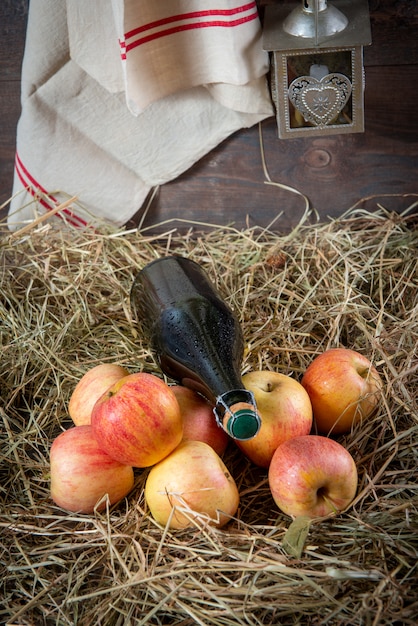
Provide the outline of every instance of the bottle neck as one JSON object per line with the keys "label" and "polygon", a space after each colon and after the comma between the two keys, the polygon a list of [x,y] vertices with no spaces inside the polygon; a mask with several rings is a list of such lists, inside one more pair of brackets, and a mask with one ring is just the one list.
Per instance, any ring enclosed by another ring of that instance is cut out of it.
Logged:
{"label": "bottle neck", "polygon": [[247,440],[253,438],[258,432],[261,426],[261,420],[256,405],[255,399],[253,393],[244,389],[233,389],[217,397],[214,412],[218,425],[224,429],[232,438],[239,440]]}

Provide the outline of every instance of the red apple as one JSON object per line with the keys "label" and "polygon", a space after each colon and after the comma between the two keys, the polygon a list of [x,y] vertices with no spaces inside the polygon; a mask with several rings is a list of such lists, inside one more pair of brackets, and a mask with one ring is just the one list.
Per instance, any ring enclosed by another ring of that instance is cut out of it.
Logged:
{"label": "red apple", "polygon": [[92,425],[94,434],[103,450],[121,463],[137,467],[148,467],[158,462],[170,453],[181,441],[183,434],[183,425],[179,406],[175,394],[163,380],[154,375],[146,373],[134,373],[120,379],[95,403],[92,414]]}
{"label": "red apple", "polygon": [[100,448],[96,439],[93,434],[91,425],[84,425],[74,427],[62,433],[53,441],[50,452],[51,497],[58,506],[69,511],[84,513],[92,513],[95,509],[98,502],[97,510],[105,509],[106,503],[104,496],[108,496],[110,504],[116,503],[127,495],[133,487],[134,481],[134,473],[132,467],[120,463],[113,459]]}
{"label": "red apple", "polygon": [[223,455],[226,449],[229,439],[227,433],[220,427],[216,421],[212,405],[202,396],[190,389],[181,385],[174,385],[170,387],[174,393],[179,404],[183,422],[183,439],[202,441],[211,446],[219,456]]}
{"label": "red apple", "polygon": [[69,402],[68,408],[69,414],[76,426],[77,425],[90,424],[92,410],[95,403],[111,385],[121,378],[129,374],[127,370],[120,365],[103,363],[98,365],[87,371],[79,381],[74,389]]}
{"label": "red apple", "polygon": [[259,413],[261,417],[261,428],[257,435],[252,439],[245,441],[236,441],[236,444],[252,462],[259,466],[267,468],[277,447],[286,440],[290,438],[310,433],[312,425],[312,407],[308,394],[299,382],[289,376],[273,371],[261,370],[245,374],[242,379],[246,389],[253,392]]}
{"label": "red apple", "polygon": [[145,498],[153,518],[161,525],[176,529],[193,526],[193,520],[197,517],[212,525],[223,527],[236,512],[239,504],[239,493],[235,482],[222,460],[208,444],[199,441],[185,440],[169,455],[151,469],[146,481]]}
{"label": "red apple", "polygon": [[288,440],[279,446],[274,454],[269,468],[268,477],[270,489],[276,505],[285,513],[294,517],[302,516],[319,517],[340,511],[348,507],[356,494],[358,478],[356,465],[350,453],[340,444],[334,440],[318,435],[305,435]]}
{"label": "red apple", "polygon": [[353,350],[344,348],[334,348],[326,351],[315,358],[308,367],[301,381],[302,385],[306,390],[310,397],[313,409],[314,420],[319,433],[330,434],[339,434],[349,432],[354,425],[369,417],[377,408],[383,386],[382,381],[376,369],[371,363],[367,357]]}

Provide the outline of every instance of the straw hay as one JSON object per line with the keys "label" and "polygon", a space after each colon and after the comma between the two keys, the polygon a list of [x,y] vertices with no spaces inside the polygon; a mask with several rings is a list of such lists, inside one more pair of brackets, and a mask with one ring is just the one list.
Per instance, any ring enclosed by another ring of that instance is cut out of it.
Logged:
{"label": "straw hay", "polygon": [[[169,229],[157,237],[144,232],[55,230],[47,221],[13,237],[1,225],[1,372],[0,385],[1,461],[0,502],[1,562],[0,622],[11,625],[208,625],[314,624],[351,625],[416,624],[417,608],[417,371],[418,359],[417,230],[413,219],[380,210],[373,214],[352,211],[338,220],[323,224],[303,223],[288,236],[257,229],[205,228]],[[271,498],[264,471],[254,467],[231,445],[224,459],[239,484],[241,504],[237,517],[223,531],[196,522],[195,529],[175,532],[160,528],[148,514],[142,493],[147,472],[137,470],[135,488],[126,500],[110,510],[92,515],[68,514],[52,504],[49,495],[48,456],[52,439],[71,425],[67,413],[68,398],[78,379],[89,368],[101,362],[117,362],[132,371],[145,370],[160,374],[147,344],[131,320],[128,295],[134,274],[145,262],[174,251],[201,262],[240,317],[247,344],[243,371],[261,368],[276,370],[299,378],[315,354],[339,344],[369,355],[385,380],[385,394],[377,415],[340,440],[351,451],[359,468],[359,493],[352,507],[334,518],[312,522],[300,559],[287,554],[283,540],[291,520],[280,513]]]}

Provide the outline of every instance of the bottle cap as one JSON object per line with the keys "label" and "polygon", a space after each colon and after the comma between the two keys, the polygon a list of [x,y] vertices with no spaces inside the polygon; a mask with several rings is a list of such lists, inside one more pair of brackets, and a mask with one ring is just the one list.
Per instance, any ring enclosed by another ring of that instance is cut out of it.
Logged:
{"label": "bottle cap", "polygon": [[260,419],[257,413],[249,408],[247,409],[240,409],[230,415],[232,416],[227,420],[226,428],[229,434],[234,438],[238,440],[247,440],[253,438],[259,431],[261,424]]}

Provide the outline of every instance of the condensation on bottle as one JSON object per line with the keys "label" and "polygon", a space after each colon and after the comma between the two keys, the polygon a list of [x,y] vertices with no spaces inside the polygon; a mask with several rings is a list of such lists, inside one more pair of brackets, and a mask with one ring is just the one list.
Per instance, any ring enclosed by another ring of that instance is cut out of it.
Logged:
{"label": "condensation on bottle", "polygon": [[204,270],[198,263],[181,256],[171,255],[153,261],[140,270],[133,283],[130,297],[132,313],[149,338],[162,371],[170,378],[204,396],[214,404],[214,414],[218,424],[233,438],[241,440],[252,439],[262,426],[253,393],[245,389],[242,382],[241,373],[244,345],[241,326],[233,311],[222,298]]}

